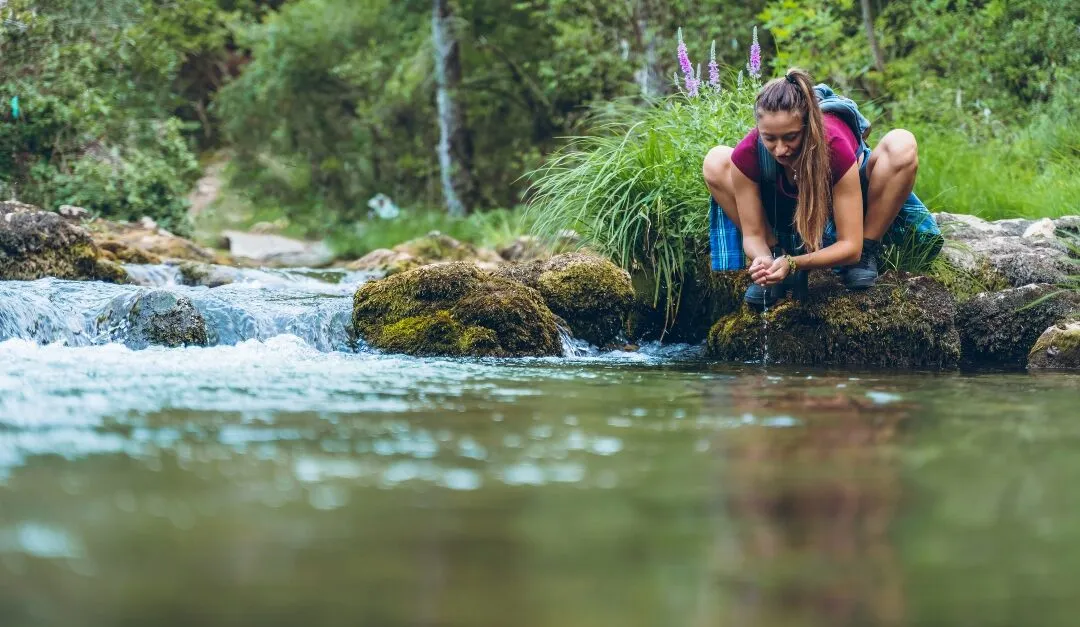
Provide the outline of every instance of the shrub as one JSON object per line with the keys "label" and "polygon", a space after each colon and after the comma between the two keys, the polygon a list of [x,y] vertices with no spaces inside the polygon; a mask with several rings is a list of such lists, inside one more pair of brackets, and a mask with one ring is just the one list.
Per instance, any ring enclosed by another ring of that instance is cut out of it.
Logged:
{"label": "shrub", "polygon": [[709,82],[703,82],[690,63],[680,37],[680,63],[683,71],[682,82],[676,94],[658,101],[641,104],[618,101],[592,109],[593,134],[575,137],[538,169],[529,173],[530,184],[526,215],[535,221],[534,233],[554,239],[563,228],[577,230],[586,246],[605,254],[628,271],[645,273],[657,287],[653,297],[653,306],[664,304],[669,324],[678,310],[682,284],[702,255],[707,255],[708,227],[708,192],[702,176],[702,159],[717,144],[735,145],[753,125],[753,101],[759,87],[760,51],[755,45],[757,64],[749,67],[751,80],[743,80],[742,72],[729,88],[722,88],[718,67],[711,62]]}

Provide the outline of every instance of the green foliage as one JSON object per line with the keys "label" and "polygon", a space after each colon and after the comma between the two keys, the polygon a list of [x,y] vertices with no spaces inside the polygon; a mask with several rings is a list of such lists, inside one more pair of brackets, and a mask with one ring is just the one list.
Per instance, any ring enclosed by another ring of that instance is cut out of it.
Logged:
{"label": "green foliage", "polygon": [[655,280],[654,304],[664,303],[670,320],[677,311],[683,280],[705,249],[708,226],[707,205],[708,193],[701,174],[702,157],[717,144],[735,145],[753,125],[752,103],[758,86],[752,83],[715,92],[707,88],[696,98],[677,94],[650,108],[613,103],[596,111],[596,134],[577,137],[533,174],[529,210],[536,232],[552,238],[565,227],[579,231],[587,246],[606,254],[628,271],[640,271]]}
{"label": "green foliage", "polygon": [[391,220],[370,219],[357,223],[350,228],[339,229],[329,234],[328,243],[339,258],[356,258],[378,248],[391,248],[398,244],[421,237],[433,231],[438,231],[460,241],[488,248],[496,248],[509,243],[515,238],[532,231],[531,221],[518,210],[497,209],[472,214],[465,218],[455,218],[440,210],[403,210],[398,218]]}
{"label": "green foliage", "polygon": [[173,113],[185,104],[177,90],[187,61],[212,49],[222,49],[225,38],[216,0],[183,0],[163,6],[150,0],[126,0],[102,3],[89,0],[10,1],[6,7],[10,12],[0,32],[0,94],[19,96],[22,112],[17,120],[6,111],[0,124],[0,183],[23,200],[51,208],[63,203],[79,204],[102,216],[130,220],[147,214],[174,231],[187,232],[185,196],[198,171],[186,134],[199,126],[185,123]]}

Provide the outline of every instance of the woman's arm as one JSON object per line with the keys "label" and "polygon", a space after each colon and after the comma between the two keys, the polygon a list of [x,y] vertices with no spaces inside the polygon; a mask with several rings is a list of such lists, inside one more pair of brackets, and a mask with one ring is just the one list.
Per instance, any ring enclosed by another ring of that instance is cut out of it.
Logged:
{"label": "woman's arm", "polygon": [[744,174],[736,167],[731,167],[731,177],[734,189],[738,215],[742,232],[744,250],[752,262],[751,268],[763,257],[768,258],[771,264],[772,254],[769,244],[769,226],[766,222],[758,185]]}
{"label": "woman's arm", "polygon": [[857,163],[849,169],[834,186],[832,192],[833,217],[837,233],[837,241],[831,245],[814,252],[793,257],[799,269],[825,268],[855,264],[859,261],[862,249],[863,231],[862,193]]}

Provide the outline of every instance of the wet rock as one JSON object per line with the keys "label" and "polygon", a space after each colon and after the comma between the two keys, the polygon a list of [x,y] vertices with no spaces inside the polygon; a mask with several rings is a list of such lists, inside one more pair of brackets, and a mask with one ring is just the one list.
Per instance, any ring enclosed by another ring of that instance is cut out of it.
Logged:
{"label": "wet rock", "polygon": [[109,304],[98,323],[108,325],[108,336],[115,341],[121,341],[130,348],[140,350],[152,345],[171,347],[207,344],[207,332],[205,320],[188,298],[163,290],[152,290],[140,294],[133,299],[130,295],[119,297]]}
{"label": "wet rock", "polygon": [[76,280],[99,280],[113,282],[126,282],[126,274],[121,267],[104,259],[86,230],[65,220],[57,213],[42,211],[34,207],[18,203],[0,203],[0,280],[32,280],[47,277]]}
{"label": "wet rock", "polygon": [[708,352],[711,357],[729,361],[761,361],[767,346],[769,364],[823,365],[853,367],[877,367],[909,369],[949,369],[960,363],[960,341],[954,322],[956,307],[951,294],[938,282],[928,277],[891,274],[883,275],[876,286],[868,290],[855,292],[846,290],[835,275],[829,272],[811,272],[810,296],[803,302],[783,301],[763,315],[745,307],[718,320],[709,331]]}
{"label": "wet rock", "polygon": [[549,308],[566,322],[574,336],[597,346],[604,346],[614,341],[625,328],[634,297],[630,275],[607,259],[589,253],[566,253],[549,259],[502,267],[495,274],[515,280],[538,290]]}
{"label": "wet rock", "polygon": [[712,271],[707,255],[701,255],[698,262],[683,279],[680,292],[672,296],[679,302],[676,311],[668,311],[668,297],[665,290],[657,291],[656,277],[637,272],[632,277],[635,295],[634,304],[628,325],[630,338],[639,341],[661,340],[665,342],[698,344],[705,340],[711,327],[718,319],[741,309],[743,295],[750,282],[748,273],[744,270],[716,272]]}
{"label": "wet rock", "polygon": [[1067,322],[1062,322],[1047,329],[1038,339],[1028,355],[1028,369],[1080,369],[1080,320]]}
{"label": "wet rock", "polygon": [[227,266],[186,261],[178,265],[180,283],[189,286],[203,286],[212,288],[233,283],[236,279],[235,269]]}
{"label": "wet rock", "polygon": [[1027,363],[1029,353],[1036,341],[1048,327],[1080,311],[1080,295],[1073,292],[1062,292],[1054,286],[1043,284],[1033,284],[999,292],[983,293],[960,305],[957,313],[956,326],[960,333],[964,361],[972,364],[1022,368]]}
{"label": "wet rock", "polygon": [[504,260],[499,254],[491,250],[477,247],[467,242],[460,242],[454,238],[436,231],[432,231],[425,236],[399,244],[392,249],[396,252],[405,253],[423,261],[423,264],[452,261],[468,261],[473,262],[486,269],[490,269],[503,264]]}
{"label": "wet rock", "polygon": [[1060,283],[1069,274],[1068,249],[1055,235],[1058,229],[1071,229],[1073,217],[1035,220],[1013,219],[988,222],[972,215],[937,213],[935,217],[945,236],[960,246],[946,246],[942,254],[949,263],[961,270],[977,274],[991,284],[1004,282],[1007,286],[1018,287],[1034,283]]}
{"label": "wet rock", "polygon": [[87,209],[81,207],[70,205],[61,205],[57,211],[61,216],[69,220],[80,221],[89,217],[90,213]]}
{"label": "wet rock", "polygon": [[413,269],[427,264],[424,261],[409,253],[396,251],[388,249],[377,249],[368,253],[359,259],[350,262],[344,266],[347,270],[354,271],[382,273],[386,276]]}
{"label": "wet rock", "polygon": [[555,318],[537,291],[511,280],[486,273],[470,263],[454,262],[426,266],[363,284],[354,295],[353,324],[357,335],[373,347],[384,351],[414,355],[469,356],[548,356],[561,354],[561,344]]}

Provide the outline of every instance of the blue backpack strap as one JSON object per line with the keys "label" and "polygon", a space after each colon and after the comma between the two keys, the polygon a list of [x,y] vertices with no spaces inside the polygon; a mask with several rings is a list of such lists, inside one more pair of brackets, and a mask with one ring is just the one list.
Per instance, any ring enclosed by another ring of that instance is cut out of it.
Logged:
{"label": "blue backpack strap", "polygon": [[775,182],[779,173],[779,164],[764,145],[759,136],[757,140],[757,160],[760,172],[760,178],[759,185],[766,182],[771,183]]}

